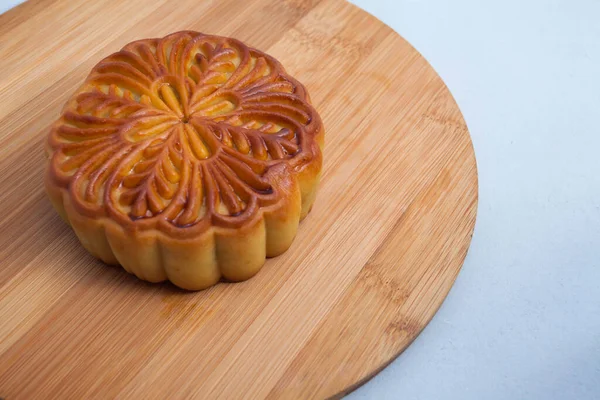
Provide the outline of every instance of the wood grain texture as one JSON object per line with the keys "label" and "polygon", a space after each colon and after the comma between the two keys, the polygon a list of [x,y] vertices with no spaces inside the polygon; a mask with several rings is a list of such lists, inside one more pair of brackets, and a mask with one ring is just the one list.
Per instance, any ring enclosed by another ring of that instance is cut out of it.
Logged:
{"label": "wood grain texture", "polygon": [[[407,42],[375,18],[342,0],[166,1],[30,1],[0,16],[0,91],[5,99],[0,106],[0,202],[4,211],[0,219],[0,396],[10,399],[49,398],[321,398],[340,395],[365,381],[395,358],[418,335],[444,300],[466,256],[478,208],[476,164],[469,134],[457,105],[439,76]],[[169,284],[145,284],[118,268],[107,267],[88,255],[45,198],[42,181],[44,166],[43,143],[47,130],[67,98],[99,60],[132,40],[163,35],[185,29],[235,37],[278,58],[290,73],[306,85],[327,129],[322,183],[313,211],[302,224],[296,241],[285,254],[269,261],[257,276],[244,283],[218,285],[201,293],[186,293]]]}

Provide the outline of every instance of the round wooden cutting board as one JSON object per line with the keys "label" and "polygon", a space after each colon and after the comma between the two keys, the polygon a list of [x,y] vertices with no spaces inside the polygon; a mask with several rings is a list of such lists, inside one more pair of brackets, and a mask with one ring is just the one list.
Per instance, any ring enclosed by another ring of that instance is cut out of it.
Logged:
{"label": "round wooden cutting board", "polygon": [[[7,100],[0,104],[0,197],[3,211],[0,218],[0,396],[8,399],[75,398],[321,398],[341,395],[369,379],[403,351],[430,320],[449,291],[463,263],[471,238],[477,209],[477,179],[475,158],[467,127],[447,87],[419,53],[382,22],[342,0],[284,1],[126,1],[69,2],[32,0],[0,17],[0,91]],[[221,284],[203,292],[187,293],[169,284],[148,284],[90,257],[51,207],[43,192],[43,142],[48,128],[68,96],[97,61],[134,39],[160,36],[184,29],[236,37],[280,59],[288,71],[306,85],[326,127],[323,176],[317,201],[311,214],[303,221],[294,244],[284,255],[270,260],[256,277],[241,284]]]}

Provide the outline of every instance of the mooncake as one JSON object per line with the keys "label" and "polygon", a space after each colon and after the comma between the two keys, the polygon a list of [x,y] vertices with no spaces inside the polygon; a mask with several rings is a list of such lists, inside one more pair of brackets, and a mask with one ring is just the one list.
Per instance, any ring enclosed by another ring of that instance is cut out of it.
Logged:
{"label": "mooncake", "polygon": [[255,275],[265,263],[265,259],[286,252],[295,237],[300,221],[309,213],[315,199],[322,165],[323,125],[304,86],[288,74],[276,59],[235,39],[184,30],[159,39],[146,39],[133,42],[98,63],[68,101],[49,132],[46,149],[48,157],[45,180],[46,191],[55,209],[72,228],[85,249],[107,264],[119,265],[142,280],[157,282],[167,280],[184,289],[201,290],[222,281],[243,281]]}

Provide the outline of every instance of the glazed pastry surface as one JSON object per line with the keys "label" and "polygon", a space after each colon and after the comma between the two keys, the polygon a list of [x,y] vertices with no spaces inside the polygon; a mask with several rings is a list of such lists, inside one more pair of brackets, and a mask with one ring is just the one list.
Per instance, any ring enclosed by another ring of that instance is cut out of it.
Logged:
{"label": "glazed pastry surface", "polygon": [[45,182],[48,195],[59,214],[71,225],[82,244],[91,254],[110,264],[118,264],[141,279],[153,282],[168,280],[185,289],[197,290],[212,286],[220,280],[242,281],[256,274],[268,257],[279,255],[291,245],[301,219],[307,215],[315,199],[322,163],[323,125],[303,85],[287,74],[282,65],[272,57],[233,39],[186,31],[172,34],[161,39],[147,39],[130,43],[95,66],[84,83],[71,97],[51,129],[47,142],[48,164]]}

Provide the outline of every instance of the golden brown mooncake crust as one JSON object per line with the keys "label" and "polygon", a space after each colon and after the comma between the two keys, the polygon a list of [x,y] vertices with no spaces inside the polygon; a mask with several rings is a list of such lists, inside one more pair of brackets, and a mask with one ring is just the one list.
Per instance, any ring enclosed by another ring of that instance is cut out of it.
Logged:
{"label": "golden brown mooncake crust", "polygon": [[296,233],[299,221],[308,213],[315,199],[322,162],[323,125],[303,85],[286,73],[282,65],[272,57],[235,39],[184,31],[158,39],[141,40],[130,43],[95,66],[82,86],[73,94],[49,133],[47,147],[49,158],[45,182],[47,192],[55,208],[72,227],[83,245],[91,254],[110,264],[118,264],[141,279],[156,282],[168,279],[181,288],[197,290],[211,286],[223,278],[234,281],[245,280],[257,273],[267,257],[279,255],[289,247]]}

